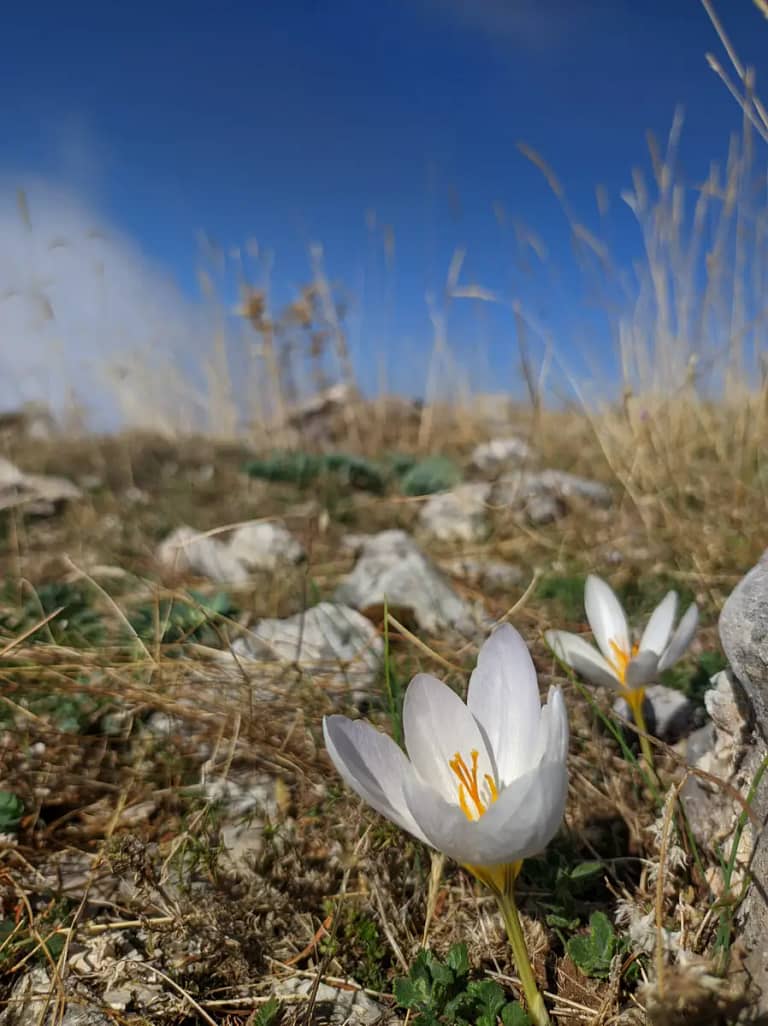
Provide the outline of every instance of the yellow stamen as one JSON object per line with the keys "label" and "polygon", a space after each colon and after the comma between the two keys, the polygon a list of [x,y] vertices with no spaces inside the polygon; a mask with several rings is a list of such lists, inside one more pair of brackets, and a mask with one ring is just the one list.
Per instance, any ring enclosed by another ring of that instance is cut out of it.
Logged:
{"label": "yellow stamen", "polygon": [[[493,777],[489,774],[484,774],[483,779],[491,800],[486,805],[480,793],[480,782],[478,778],[478,769],[479,753],[476,749],[470,752],[472,765],[470,769],[461,754],[457,752],[454,757],[448,764],[458,779],[458,793],[459,805],[468,819],[473,820],[480,818],[487,810],[488,804],[495,802],[498,797],[498,790]],[[475,815],[470,805],[470,799],[474,806]]]}
{"label": "yellow stamen", "polygon": [[611,639],[609,644],[614,656],[611,664],[623,684],[625,683],[626,674],[630,661],[639,653],[639,644],[635,643],[628,652],[621,647],[617,642]]}

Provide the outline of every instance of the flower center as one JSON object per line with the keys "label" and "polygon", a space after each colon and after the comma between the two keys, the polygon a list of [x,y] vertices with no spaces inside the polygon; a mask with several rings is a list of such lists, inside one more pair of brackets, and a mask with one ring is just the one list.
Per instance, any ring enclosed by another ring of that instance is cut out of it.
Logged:
{"label": "flower center", "polygon": [[[460,807],[469,820],[477,820],[486,812],[489,805],[496,801],[498,797],[498,789],[492,776],[486,773],[480,780],[478,767],[479,753],[476,749],[470,752],[471,760],[471,769],[458,751],[449,763],[450,768],[456,776],[458,781],[458,798]],[[485,793],[481,795],[481,787]]]}
{"label": "flower center", "polygon": [[639,644],[635,643],[628,652],[621,647],[616,641],[610,640],[609,644],[614,657],[611,664],[617,673],[622,683],[625,683],[627,669],[630,662],[639,652]]}

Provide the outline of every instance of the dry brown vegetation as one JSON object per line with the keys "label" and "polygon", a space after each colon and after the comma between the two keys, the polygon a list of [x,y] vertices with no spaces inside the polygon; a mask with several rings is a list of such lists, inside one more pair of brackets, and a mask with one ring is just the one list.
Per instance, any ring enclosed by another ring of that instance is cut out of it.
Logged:
{"label": "dry brown vegetation", "polygon": [[[154,985],[160,997],[147,1013],[131,1004],[110,1013],[117,1021],[247,1021],[274,994],[287,1018],[306,1016],[306,1004],[286,984],[295,978],[351,981],[370,990],[394,1016],[392,978],[404,974],[423,942],[443,956],[453,942],[467,942],[473,971],[498,980],[514,995],[514,970],[494,910],[461,869],[448,865],[432,877],[429,854],[365,809],[335,779],[321,743],[320,716],[346,702],[287,665],[273,665],[256,679],[233,664],[226,671],[210,657],[259,616],[291,614],[327,595],[353,561],[339,546],[342,533],[413,525],[419,500],[354,493],[331,495],[249,480],[241,471],[250,448],[243,443],[123,435],[104,439],[6,440],[5,454],[28,470],[51,471],[95,484],[87,497],[49,520],[25,518],[23,507],[6,515],[3,563],[3,787],[25,803],[17,839],[2,849],[4,994],[33,963],[48,966],[56,994],[99,1006],[112,978]],[[671,403],[647,399],[643,416],[632,401],[598,416],[516,409],[514,428],[534,442],[545,463],[588,474],[615,487],[616,503],[610,511],[577,510],[556,524],[537,529],[495,509],[493,534],[475,554],[516,562],[536,584],[515,594],[480,594],[461,581],[496,619],[508,614],[531,644],[543,687],[562,676],[540,640],[548,625],[583,629],[582,584],[590,569],[609,575],[637,611],[647,610],[669,585],[697,598],[704,610],[702,630],[677,684],[697,690],[697,666],[717,661],[716,615],[729,590],[762,549],[767,480],[760,444],[766,397],[754,393],[735,411],[690,397]],[[651,827],[663,811],[580,691],[565,681],[573,729],[571,791],[564,832],[543,861],[530,863],[520,887],[537,964],[559,1022],[613,1022],[620,1008],[662,1005],[653,1022],[667,1022],[678,976],[689,1010],[708,993],[701,1022],[710,1022],[712,994],[664,955],[662,988],[653,957],[637,958],[629,947],[606,979],[589,979],[569,959],[556,930],[542,927],[556,871],[597,859],[601,868],[586,888],[566,897],[567,914],[585,924],[591,910],[624,908],[683,931],[687,944],[711,968],[719,920],[705,852],[694,855],[685,839],[683,865],[668,857]],[[164,598],[212,586],[156,567],[155,546],[177,523],[190,522],[202,529],[279,514],[311,552],[306,566],[228,594],[236,611],[212,617],[206,638],[160,642]],[[402,687],[420,667],[446,676],[462,691],[476,652],[452,638],[418,635],[426,650],[391,630],[389,671]],[[228,780],[262,795],[242,851],[235,860],[222,847],[220,798]],[[441,450],[461,459],[488,430],[466,413],[439,415]],[[716,990],[724,1009],[743,1004],[736,943]],[[682,757],[659,748],[662,797],[683,779]],[[370,406],[353,404],[364,453],[378,445]],[[416,448],[421,417],[406,409],[399,422],[401,448]],[[125,624],[142,604],[153,611],[140,639]],[[371,697],[371,718],[390,730],[383,689]],[[91,971],[72,973],[72,955],[91,958]],[[67,584],[69,591],[45,595],[52,584]],[[609,708],[608,695],[593,694],[600,709]],[[657,874],[664,876],[660,907]]]}

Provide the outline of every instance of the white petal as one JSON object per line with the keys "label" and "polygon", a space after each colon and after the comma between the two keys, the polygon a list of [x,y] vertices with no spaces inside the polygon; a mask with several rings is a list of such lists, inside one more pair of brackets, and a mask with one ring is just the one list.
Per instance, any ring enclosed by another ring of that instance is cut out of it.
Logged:
{"label": "white petal", "polygon": [[580,636],[565,631],[551,630],[545,633],[546,642],[556,656],[592,683],[615,688],[621,685],[620,679],[611,665],[597,650]]}
{"label": "white petal", "polygon": [[650,649],[645,651],[641,651],[628,664],[625,677],[625,686],[630,689],[642,687],[655,681],[659,670],[659,655]]}
{"label": "white petal", "polygon": [[688,648],[692,641],[698,627],[698,608],[694,602],[688,609],[682,618],[679,624],[659,662],[659,671],[663,671],[679,660]]}
{"label": "white petal", "polygon": [[462,864],[487,866],[514,862],[542,851],[560,827],[564,811],[568,781],[566,765],[561,761],[545,763],[516,780],[500,794],[499,798],[477,822],[469,821],[458,808],[444,801],[415,775],[406,782],[405,794],[411,812],[431,844]]}
{"label": "white petal", "polygon": [[677,605],[677,593],[671,590],[654,610],[643,633],[639,646],[640,652],[651,650],[659,657],[668,644],[676,615]]}
{"label": "white petal", "polygon": [[630,650],[629,629],[624,611],[612,588],[602,579],[594,575],[588,575],[585,589],[585,611],[597,644],[604,656],[612,662],[616,655],[611,643],[618,647],[621,651],[628,654]]}
{"label": "white petal", "polygon": [[546,715],[549,721],[548,737],[546,751],[544,758],[548,761],[557,762],[566,762],[569,744],[569,725],[567,711],[560,688],[550,686],[547,703],[542,710],[542,718]]}
{"label": "white petal", "polygon": [[471,676],[468,692],[467,706],[482,728],[496,765],[499,783],[503,786],[533,767],[536,761],[535,755],[541,707],[536,671],[528,649],[520,634],[508,623],[494,631],[481,647],[476,667]]}
{"label": "white petal", "polygon": [[327,751],[338,772],[350,788],[382,815],[423,841],[425,837],[411,815],[404,794],[404,784],[407,778],[415,775],[404,753],[392,739],[378,731],[365,721],[353,721],[343,716],[335,715],[323,719],[323,730]]}
{"label": "white petal", "polygon": [[449,802],[458,803],[458,779],[449,764],[459,754],[471,767],[471,752],[478,751],[478,779],[483,781],[487,773],[496,781],[497,775],[494,763],[477,722],[464,702],[446,685],[428,674],[418,674],[408,686],[403,707],[403,726],[406,749],[412,764],[423,780]]}

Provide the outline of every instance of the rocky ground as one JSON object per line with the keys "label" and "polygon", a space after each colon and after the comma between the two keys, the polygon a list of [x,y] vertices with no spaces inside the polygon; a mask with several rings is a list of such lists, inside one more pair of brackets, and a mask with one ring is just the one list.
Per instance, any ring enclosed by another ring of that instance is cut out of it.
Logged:
{"label": "rocky ground", "polygon": [[[463,692],[480,643],[494,624],[508,618],[528,640],[543,686],[562,683],[572,720],[571,787],[564,829],[545,855],[525,863],[519,891],[535,965],[557,1023],[723,1023],[759,1014],[764,910],[747,875],[763,812],[761,790],[768,579],[760,567],[722,606],[762,552],[767,476],[758,451],[737,468],[706,444],[706,432],[672,461],[673,426],[640,424],[629,438],[574,413],[537,420],[514,409],[445,420],[425,443],[419,412],[402,405],[361,418],[373,434],[344,446],[339,410],[311,411],[308,442],[298,426],[281,454],[202,439],[29,437],[17,423],[2,438],[0,469],[3,589],[0,604],[2,757],[0,781],[0,1024],[383,1022],[412,1016],[394,982],[426,970],[419,950],[426,945],[443,967],[465,943],[468,961],[451,978],[454,989],[494,980],[504,998],[496,1010],[466,1014],[489,1025],[517,994],[515,972],[494,906],[462,870],[437,858],[361,805],[340,783],[322,747],[321,718],[330,711],[358,712],[397,735],[403,689],[418,670],[433,672]],[[648,692],[648,714],[659,778],[654,784],[636,758],[637,738],[610,694],[565,676],[542,640],[549,626],[584,632],[583,587],[589,571],[608,578],[639,625],[670,587],[702,607],[701,627],[689,654]],[[422,1021],[450,1021],[434,986]],[[756,868],[765,878],[765,852],[758,841]]]}

